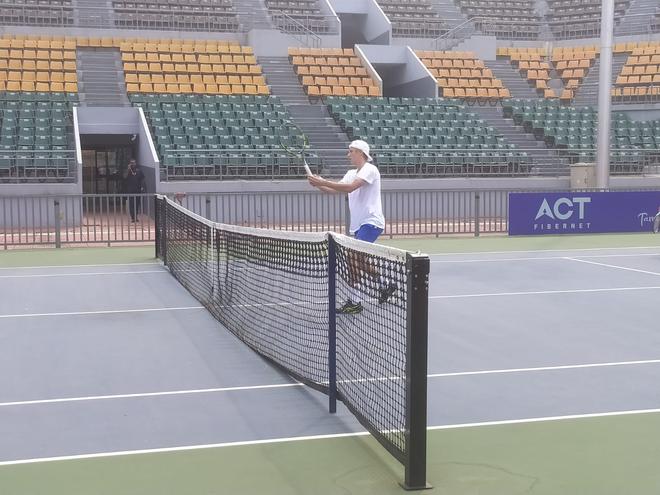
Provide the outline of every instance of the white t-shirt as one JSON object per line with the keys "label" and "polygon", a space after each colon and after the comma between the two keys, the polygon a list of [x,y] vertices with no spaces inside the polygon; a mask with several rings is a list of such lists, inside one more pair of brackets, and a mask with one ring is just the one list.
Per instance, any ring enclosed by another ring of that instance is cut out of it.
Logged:
{"label": "white t-shirt", "polygon": [[368,162],[359,169],[352,169],[347,172],[340,182],[349,184],[353,182],[356,177],[366,181],[363,186],[348,194],[349,208],[351,214],[350,231],[352,234],[365,224],[371,224],[384,230],[385,224],[384,216],[382,211],[380,177],[379,169],[374,165]]}

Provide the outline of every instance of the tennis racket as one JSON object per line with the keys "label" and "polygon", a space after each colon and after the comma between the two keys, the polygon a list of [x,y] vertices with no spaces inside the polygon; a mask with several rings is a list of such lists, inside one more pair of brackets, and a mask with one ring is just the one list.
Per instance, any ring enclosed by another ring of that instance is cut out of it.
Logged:
{"label": "tennis racket", "polygon": [[287,146],[287,144],[280,140],[280,146],[285,152],[291,156],[299,159],[302,163],[305,169],[306,174],[309,176],[313,175],[306,160],[306,156],[305,155],[306,151],[309,146],[309,142],[307,137],[298,126],[294,125],[289,126],[297,130],[300,137],[300,148]]}

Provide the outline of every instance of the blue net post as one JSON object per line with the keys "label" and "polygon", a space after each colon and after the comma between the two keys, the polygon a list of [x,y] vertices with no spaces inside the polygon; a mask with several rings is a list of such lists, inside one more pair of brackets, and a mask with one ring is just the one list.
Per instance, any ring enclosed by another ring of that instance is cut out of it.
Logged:
{"label": "blue net post", "polygon": [[329,413],[336,413],[337,392],[336,375],[336,252],[335,241],[332,235],[328,235],[328,297],[329,301],[328,306],[329,330],[328,328],[328,379]]}

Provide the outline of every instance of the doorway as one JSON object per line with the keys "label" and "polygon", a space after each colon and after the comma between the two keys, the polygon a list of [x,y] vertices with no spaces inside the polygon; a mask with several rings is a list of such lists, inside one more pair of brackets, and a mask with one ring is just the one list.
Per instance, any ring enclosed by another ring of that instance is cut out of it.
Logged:
{"label": "doorway", "polygon": [[118,194],[122,193],[123,181],[128,162],[133,155],[133,151],[131,147],[114,147],[110,148],[85,150],[82,151],[83,165],[83,194]]}

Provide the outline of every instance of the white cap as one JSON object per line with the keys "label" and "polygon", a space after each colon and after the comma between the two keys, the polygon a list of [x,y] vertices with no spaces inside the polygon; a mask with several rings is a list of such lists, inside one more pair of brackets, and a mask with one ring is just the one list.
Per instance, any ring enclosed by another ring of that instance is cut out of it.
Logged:
{"label": "white cap", "polygon": [[354,140],[349,144],[349,148],[351,148],[359,150],[366,156],[368,162],[372,162],[372,158],[370,154],[370,149],[369,144],[362,140]]}

